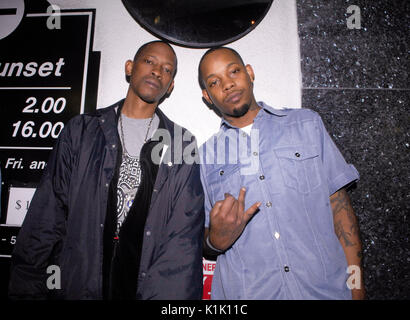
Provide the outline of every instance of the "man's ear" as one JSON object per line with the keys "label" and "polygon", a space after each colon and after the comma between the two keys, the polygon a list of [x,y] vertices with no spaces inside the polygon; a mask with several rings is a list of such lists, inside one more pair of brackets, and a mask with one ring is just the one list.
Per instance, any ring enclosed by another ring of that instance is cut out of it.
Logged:
{"label": "man's ear", "polygon": [[209,105],[213,105],[213,103],[209,96],[207,91],[205,90],[207,89],[203,89],[202,92],[203,97],[205,100]]}
{"label": "man's ear", "polygon": [[255,79],[255,75],[252,67],[250,66],[252,65],[247,64],[245,67],[246,70],[250,78],[252,83],[253,83]]}
{"label": "man's ear", "polygon": [[131,60],[127,60],[125,64],[125,73],[126,77],[130,77],[132,72],[133,65],[133,61]]}

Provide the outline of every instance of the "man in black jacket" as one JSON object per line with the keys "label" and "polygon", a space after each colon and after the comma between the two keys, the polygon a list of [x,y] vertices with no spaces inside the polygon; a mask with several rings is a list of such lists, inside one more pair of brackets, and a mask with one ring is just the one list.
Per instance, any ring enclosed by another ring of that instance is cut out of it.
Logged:
{"label": "man in black jacket", "polygon": [[[9,292],[11,298],[39,299],[44,298],[77,299],[202,299],[202,229],[204,217],[203,194],[197,161],[185,162],[175,158],[176,154],[188,146],[196,145],[194,137],[190,143],[185,138],[190,133],[169,120],[156,106],[172,91],[177,65],[176,53],[168,43],[156,41],[143,45],[137,52],[134,59],[126,62],[125,71],[130,83],[126,98],[113,106],[89,114],[77,116],[70,120],[61,134],[52,152],[46,169],[34,196],[31,205],[19,234],[13,255]],[[59,269],[58,288],[49,285],[49,266]]]}

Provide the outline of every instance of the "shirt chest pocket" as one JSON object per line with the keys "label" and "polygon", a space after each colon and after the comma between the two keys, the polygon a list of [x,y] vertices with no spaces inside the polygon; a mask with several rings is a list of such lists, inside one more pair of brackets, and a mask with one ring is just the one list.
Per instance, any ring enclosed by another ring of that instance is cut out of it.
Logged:
{"label": "shirt chest pocket", "polygon": [[224,194],[229,193],[236,198],[238,197],[240,189],[242,186],[242,184],[239,166],[235,165],[226,165],[218,167],[214,167],[208,174],[207,178],[210,189],[213,202],[214,203],[217,201],[224,199]]}
{"label": "shirt chest pocket", "polygon": [[284,147],[273,150],[278,160],[285,185],[289,188],[294,189],[301,193],[306,194],[311,192],[321,186],[321,178],[319,168],[320,157],[315,147],[311,146],[293,146],[289,147]]}

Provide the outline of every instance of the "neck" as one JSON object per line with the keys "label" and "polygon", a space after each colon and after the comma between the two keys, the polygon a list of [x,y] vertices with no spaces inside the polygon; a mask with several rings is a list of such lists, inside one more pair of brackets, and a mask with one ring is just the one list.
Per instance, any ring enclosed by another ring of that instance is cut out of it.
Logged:
{"label": "neck", "polygon": [[261,107],[258,106],[256,102],[255,102],[251,104],[251,106],[246,114],[240,117],[235,117],[224,115],[225,120],[229,122],[232,125],[236,127],[241,128],[245,127],[253,123],[254,119],[257,115]]}
{"label": "neck", "polygon": [[130,118],[142,119],[151,118],[155,112],[155,110],[158,104],[157,102],[151,104],[144,101],[139,97],[128,92],[122,110],[122,114]]}

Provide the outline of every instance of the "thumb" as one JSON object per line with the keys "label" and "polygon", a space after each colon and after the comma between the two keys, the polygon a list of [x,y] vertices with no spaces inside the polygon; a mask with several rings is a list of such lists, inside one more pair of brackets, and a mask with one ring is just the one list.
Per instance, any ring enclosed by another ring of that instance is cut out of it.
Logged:
{"label": "thumb", "polygon": [[261,205],[261,202],[257,202],[254,204],[245,211],[244,216],[246,222],[248,222],[255,213],[257,213],[258,210]]}

